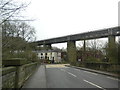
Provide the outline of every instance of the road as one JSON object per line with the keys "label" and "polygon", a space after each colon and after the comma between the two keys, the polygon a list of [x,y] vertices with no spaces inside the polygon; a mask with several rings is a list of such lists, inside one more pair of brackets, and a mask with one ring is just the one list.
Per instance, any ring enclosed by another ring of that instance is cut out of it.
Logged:
{"label": "road", "polygon": [[[36,71],[26,82],[22,88],[88,88],[86,89],[91,88],[93,90],[94,87],[95,89],[99,90],[120,90],[119,85],[120,85],[120,80],[117,79],[109,76],[96,73],[91,72],[78,69],[70,67],[67,67],[63,64],[51,64],[47,65],[41,65]],[[115,89],[115,88],[119,88],[119,89]]]}
{"label": "road", "polygon": [[69,67],[65,67],[64,65],[46,65],[46,76],[47,88],[96,88],[104,90],[107,90],[109,88],[113,88],[113,89],[114,90],[114,88],[119,88],[118,87],[118,83],[120,83],[120,81],[119,80],[112,77],[111,77],[104,75],[100,74],[87,71],[82,70]]}

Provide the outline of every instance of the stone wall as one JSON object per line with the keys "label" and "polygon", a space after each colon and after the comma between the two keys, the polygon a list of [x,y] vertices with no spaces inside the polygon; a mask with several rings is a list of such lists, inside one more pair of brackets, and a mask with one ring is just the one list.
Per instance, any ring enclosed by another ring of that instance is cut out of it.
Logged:
{"label": "stone wall", "polygon": [[19,66],[15,66],[11,67],[12,66],[6,67],[5,66],[2,70],[2,88],[20,88],[24,83],[30,76],[35,70],[37,66],[37,63],[29,63],[31,64],[27,64]]}
{"label": "stone wall", "polygon": [[27,79],[28,79],[31,74],[35,71],[37,64],[38,63],[30,63],[32,64],[27,64],[17,67],[18,78],[17,76],[18,82],[19,82],[17,87],[21,87],[26,80]]}
{"label": "stone wall", "polygon": [[2,87],[5,88],[15,88],[15,82],[16,68],[14,67],[5,67],[7,68],[3,68],[2,71]]}

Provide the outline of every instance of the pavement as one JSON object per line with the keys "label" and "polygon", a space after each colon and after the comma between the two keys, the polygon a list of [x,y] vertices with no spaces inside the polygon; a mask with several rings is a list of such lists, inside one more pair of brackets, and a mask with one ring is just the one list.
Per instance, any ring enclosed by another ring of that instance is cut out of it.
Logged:
{"label": "pavement", "polygon": [[36,71],[26,82],[23,87],[24,88],[83,88],[88,89],[88,88],[100,90],[118,90],[120,89],[119,84],[120,86],[120,80],[119,80],[116,78],[114,78],[110,76],[103,74],[92,72],[88,70],[76,68],[74,66],[74,68],[68,65],[64,64],[50,64],[48,65],[41,65]]}
{"label": "pavement", "polygon": [[45,69],[45,65],[40,65],[32,76],[30,76],[30,77],[25,83],[22,88],[46,88],[46,78]]}

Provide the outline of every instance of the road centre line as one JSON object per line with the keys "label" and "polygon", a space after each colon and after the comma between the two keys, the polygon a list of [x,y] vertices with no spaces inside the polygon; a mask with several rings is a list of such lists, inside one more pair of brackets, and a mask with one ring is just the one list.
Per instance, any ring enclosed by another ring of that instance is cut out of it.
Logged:
{"label": "road centre line", "polygon": [[98,75],[98,74],[86,71],[83,72],[89,73],[94,75]]}
{"label": "road centre line", "polygon": [[62,71],[66,71],[64,69],[60,69]]}
{"label": "road centre line", "polygon": [[66,71],[64,69],[60,69],[62,71]]}
{"label": "road centre line", "polygon": [[77,77],[77,76],[69,72],[66,72],[69,74],[75,77]]}
{"label": "road centre line", "polygon": [[75,69],[77,71],[81,71],[79,69]]}
{"label": "road centre line", "polygon": [[91,82],[86,80],[82,80],[92,85],[102,89],[105,90],[107,90],[102,87]]}
{"label": "road centre line", "polygon": [[[77,77],[77,76],[67,71],[66,70],[67,73],[75,77]],[[60,69],[62,71],[66,71],[64,69]]]}

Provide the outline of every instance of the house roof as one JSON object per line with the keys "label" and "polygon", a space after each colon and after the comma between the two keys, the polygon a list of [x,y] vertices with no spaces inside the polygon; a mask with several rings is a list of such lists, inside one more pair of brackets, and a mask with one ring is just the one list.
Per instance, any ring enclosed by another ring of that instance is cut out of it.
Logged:
{"label": "house roof", "polygon": [[43,53],[54,52],[62,52],[59,50],[41,50],[39,51],[35,51],[38,53]]}

